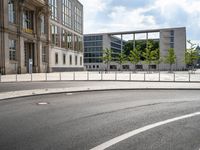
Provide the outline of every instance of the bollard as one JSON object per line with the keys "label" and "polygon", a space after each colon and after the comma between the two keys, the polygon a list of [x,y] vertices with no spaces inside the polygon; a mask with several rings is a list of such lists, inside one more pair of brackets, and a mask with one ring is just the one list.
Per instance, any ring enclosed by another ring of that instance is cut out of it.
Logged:
{"label": "bollard", "polygon": [[61,71],[59,75],[60,77],[60,82],[61,80]]}
{"label": "bollard", "polygon": [[189,82],[191,82],[191,74],[189,72]]}
{"label": "bollard", "polygon": [[75,80],[75,71],[73,74],[73,80]]}
{"label": "bollard", "polygon": [[45,73],[45,79],[47,82],[47,73]]}
{"label": "bollard", "polygon": [[174,82],[177,80],[175,79],[176,77],[174,72]]}
{"label": "bollard", "polygon": [[32,74],[31,72],[31,83],[33,81]]}
{"label": "bollard", "polygon": [[87,80],[89,80],[89,72],[87,72]]}

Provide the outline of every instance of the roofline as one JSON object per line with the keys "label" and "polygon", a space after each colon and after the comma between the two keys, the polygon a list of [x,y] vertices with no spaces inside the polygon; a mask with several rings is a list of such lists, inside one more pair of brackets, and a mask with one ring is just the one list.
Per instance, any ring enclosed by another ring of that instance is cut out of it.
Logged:
{"label": "roofline", "polygon": [[173,28],[164,28],[156,29],[142,30],[128,31],[113,32],[103,33],[96,33],[84,34],[84,36],[87,36],[92,35],[90,36],[95,35],[116,35],[127,34],[142,33],[147,33],[160,32],[162,30],[167,30],[182,29],[186,29],[186,27],[177,27]]}

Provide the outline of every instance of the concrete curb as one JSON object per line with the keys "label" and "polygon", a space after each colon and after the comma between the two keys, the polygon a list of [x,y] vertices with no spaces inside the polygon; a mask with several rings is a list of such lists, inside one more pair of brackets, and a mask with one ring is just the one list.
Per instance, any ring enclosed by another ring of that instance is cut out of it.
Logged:
{"label": "concrete curb", "polygon": [[69,93],[86,92],[102,91],[127,90],[200,90],[200,88],[196,87],[197,88],[178,87],[162,87],[158,88],[152,87],[142,87],[144,88],[138,87],[102,87],[74,87],[72,88],[65,88],[47,89],[38,89],[30,90],[18,91],[6,92],[0,93],[0,101],[5,100],[17,98],[26,97],[34,96],[45,95],[54,94]]}

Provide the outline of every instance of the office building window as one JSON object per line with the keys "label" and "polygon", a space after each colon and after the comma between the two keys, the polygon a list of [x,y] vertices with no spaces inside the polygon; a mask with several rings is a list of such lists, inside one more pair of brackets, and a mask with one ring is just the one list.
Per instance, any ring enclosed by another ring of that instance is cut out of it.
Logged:
{"label": "office building window", "polygon": [[8,18],[9,22],[14,23],[15,23],[15,6],[14,8],[15,4],[14,6],[14,0],[8,0]]}
{"label": "office building window", "polygon": [[75,29],[75,31],[80,32],[81,34],[82,30],[82,11],[77,7],[75,7],[75,23],[74,21],[75,25],[74,23]]}
{"label": "office building window", "polygon": [[23,26],[24,32],[31,33],[33,33],[33,30],[34,23],[33,19],[34,21],[33,16],[33,11],[27,10],[26,9],[23,13]]}
{"label": "office building window", "polygon": [[58,19],[58,13],[57,4],[57,0],[49,0],[49,3],[51,11],[51,19],[56,20]]}
{"label": "office building window", "polygon": [[46,63],[47,61],[47,51],[45,46],[43,46],[42,49],[42,62]]}
{"label": "office building window", "polygon": [[82,67],[82,60],[83,60],[81,56],[80,58],[80,64]]}
{"label": "office building window", "polygon": [[9,40],[9,58],[10,60],[14,60],[15,62],[16,58],[16,40]]}
{"label": "office building window", "polygon": [[66,54],[63,54],[63,64],[66,64]]}
{"label": "office building window", "polygon": [[58,64],[58,53],[55,53],[55,64]]}
{"label": "office building window", "polygon": [[73,34],[70,32],[68,32],[67,35],[67,48],[72,50],[73,48]]}
{"label": "office building window", "polygon": [[72,25],[72,4],[70,0],[62,0],[62,23],[66,26],[71,27]]}
{"label": "office building window", "polygon": [[52,44],[57,45],[55,46],[59,46],[59,28],[55,25],[51,25],[51,40]]}
{"label": "office building window", "polygon": [[70,55],[70,60],[69,58],[70,62],[70,65],[72,65],[72,55]]}
{"label": "office building window", "polygon": [[77,65],[77,56],[75,56],[75,65]]}
{"label": "office building window", "polygon": [[44,34],[45,32],[45,19],[44,15],[41,15],[41,33]]}

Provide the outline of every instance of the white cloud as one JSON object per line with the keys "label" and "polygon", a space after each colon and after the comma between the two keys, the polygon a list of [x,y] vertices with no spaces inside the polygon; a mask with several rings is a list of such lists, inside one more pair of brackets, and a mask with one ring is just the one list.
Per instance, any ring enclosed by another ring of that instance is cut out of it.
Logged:
{"label": "white cloud", "polygon": [[[118,6],[113,6],[112,3],[113,0],[79,0],[84,6],[84,19],[85,27],[84,33],[110,32],[113,31],[124,31],[142,29],[147,29],[167,27],[186,26],[188,31],[188,39],[199,41],[200,39],[198,36],[200,35],[200,1],[198,0],[152,0],[149,6],[142,7],[138,8],[132,8],[124,5],[119,4]],[[104,22],[100,17],[104,16]],[[134,3],[134,0],[129,3]]]}

